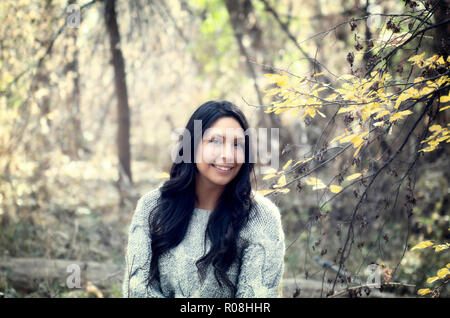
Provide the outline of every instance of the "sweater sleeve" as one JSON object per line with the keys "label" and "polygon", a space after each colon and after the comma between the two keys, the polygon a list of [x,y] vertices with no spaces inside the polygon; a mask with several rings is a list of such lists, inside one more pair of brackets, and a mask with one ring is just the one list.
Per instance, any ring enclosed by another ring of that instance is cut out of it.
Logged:
{"label": "sweater sleeve", "polygon": [[144,297],[159,298],[165,297],[161,292],[157,285],[153,283],[147,287],[147,283],[149,274],[149,267],[151,256],[151,241],[149,235],[148,217],[150,211],[156,203],[156,189],[139,198],[129,229],[128,242],[126,250],[124,280],[123,278],[122,291],[123,297],[144,298]]}
{"label": "sweater sleeve", "polygon": [[249,222],[248,230],[246,235],[248,243],[243,252],[241,266],[238,280],[236,297],[241,298],[272,298],[281,297],[281,281],[284,270],[284,259],[285,251],[284,234],[282,226],[280,213],[277,206],[268,199],[261,196],[257,205],[256,214]]}

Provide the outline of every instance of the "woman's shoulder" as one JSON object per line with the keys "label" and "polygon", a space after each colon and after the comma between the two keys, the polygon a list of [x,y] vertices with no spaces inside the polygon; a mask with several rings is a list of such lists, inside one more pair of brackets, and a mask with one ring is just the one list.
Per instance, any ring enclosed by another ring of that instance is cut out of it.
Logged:
{"label": "woman's shoulder", "polygon": [[260,234],[263,235],[271,235],[274,239],[283,236],[283,231],[281,219],[281,214],[279,209],[277,205],[270,199],[255,191],[253,191],[254,204],[251,210],[249,219],[248,223],[244,232],[254,237]]}
{"label": "woman's shoulder", "polygon": [[152,189],[143,194],[139,200],[143,204],[149,204],[156,203],[161,194],[161,185],[157,185],[159,186],[155,187]]}
{"label": "woman's shoulder", "polygon": [[138,201],[136,207],[133,218],[134,217],[136,221],[143,221],[147,222],[149,214],[154,208],[157,204],[159,198],[161,194],[161,184],[156,187],[148,191],[141,196]]}
{"label": "woman's shoulder", "polygon": [[269,198],[263,195],[256,191],[252,191],[254,200],[254,204],[252,210],[252,216],[256,218],[262,219],[266,221],[276,221],[281,219],[281,215],[278,206]]}

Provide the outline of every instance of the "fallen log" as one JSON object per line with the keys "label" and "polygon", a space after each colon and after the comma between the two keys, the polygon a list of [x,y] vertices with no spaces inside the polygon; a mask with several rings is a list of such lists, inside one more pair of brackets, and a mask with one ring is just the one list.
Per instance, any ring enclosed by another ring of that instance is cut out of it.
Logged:
{"label": "fallen log", "polygon": [[101,288],[107,288],[122,281],[122,275],[123,271],[122,266],[115,264],[69,260],[50,259],[38,258],[0,258],[0,272],[5,273],[8,284],[17,289],[28,291],[35,290],[40,281],[58,281],[60,286],[70,287],[77,283],[76,276],[79,271],[79,287],[75,285],[75,288],[86,288],[88,281]]}
{"label": "fallen log", "polygon": [[[16,289],[26,291],[36,291],[40,282],[45,281],[57,282],[61,287],[70,288],[71,280],[74,274],[73,268],[79,268],[80,280],[80,289],[86,289],[87,286],[92,284],[102,290],[108,289],[114,285],[121,285],[123,277],[123,266],[117,264],[86,261],[65,260],[37,258],[0,258],[0,273],[5,274],[9,285]],[[292,298],[298,288],[298,297],[304,298],[315,297],[326,297],[326,292],[329,284],[322,285],[322,281],[300,279],[284,278],[282,284],[284,298]],[[391,293],[381,292],[375,289],[373,289],[369,297],[398,297]]]}

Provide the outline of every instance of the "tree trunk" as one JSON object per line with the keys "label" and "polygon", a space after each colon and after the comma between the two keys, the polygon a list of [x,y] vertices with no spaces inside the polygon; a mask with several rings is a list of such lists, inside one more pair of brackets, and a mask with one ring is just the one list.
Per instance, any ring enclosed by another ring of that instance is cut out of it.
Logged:
{"label": "tree trunk", "polygon": [[118,121],[117,141],[119,165],[119,192],[124,183],[125,184],[132,185],[131,163],[130,140],[130,115],[126,82],[126,76],[124,60],[120,46],[120,36],[117,22],[116,5],[116,0],[105,0],[105,19],[107,30],[109,36],[110,48],[114,73],[115,90],[117,99]]}
{"label": "tree trunk", "polygon": [[[84,143],[80,119],[80,76],[78,64],[78,55],[79,51],[77,46],[78,32],[78,28],[67,28],[67,36],[70,40],[66,46],[65,44],[64,52],[65,56],[69,56],[69,60],[64,69],[64,73],[67,77],[68,73],[72,74],[73,89],[66,102],[70,116],[66,125],[64,135],[62,136],[61,145],[62,151],[73,159],[77,160],[80,159],[79,150],[83,148]],[[68,4],[74,4],[77,0],[69,0]]]}
{"label": "tree trunk", "polygon": [[[436,28],[435,32],[434,43],[434,47],[433,51],[440,55],[443,55],[445,61],[450,51],[450,23],[444,23]],[[439,24],[448,18],[448,11],[450,7],[450,0],[441,0],[437,6],[434,13],[435,23]]]}
{"label": "tree trunk", "polygon": [[[251,44],[248,48],[254,50],[254,55],[264,50],[264,46],[262,38],[262,32],[257,23],[251,23],[249,18],[253,13],[253,6],[251,0],[225,0],[225,4],[230,17],[230,22],[241,54],[245,59],[249,75],[252,77],[259,104],[263,106],[263,97],[261,93],[261,90],[257,82],[257,74],[256,69],[250,60],[250,55],[243,42],[244,35],[250,36]],[[280,148],[280,153],[282,153],[284,147],[293,142],[293,138],[289,129],[289,128],[282,129],[282,124],[280,116],[272,113],[268,114],[264,112],[264,107],[260,107],[260,118],[258,126],[262,126],[265,128],[280,128],[279,134]]]}

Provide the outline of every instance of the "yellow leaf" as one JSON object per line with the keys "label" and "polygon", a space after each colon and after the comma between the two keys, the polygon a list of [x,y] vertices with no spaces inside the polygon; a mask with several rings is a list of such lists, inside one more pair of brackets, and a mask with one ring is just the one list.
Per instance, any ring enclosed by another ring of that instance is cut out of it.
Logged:
{"label": "yellow leaf", "polygon": [[439,111],[443,111],[449,108],[450,108],[450,105],[439,109]]}
{"label": "yellow leaf", "polygon": [[402,102],[410,98],[411,96],[407,93],[409,92],[405,91],[397,98],[395,105],[395,108],[398,109],[398,108]]}
{"label": "yellow leaf", "polygon": [[423,61],[423,57],[425,56],[425,52],[419,55],[416,55],[408,59],[408,61],[410,61],[414,63],[415,64],[416,64],[421,61]]}
{"label": "yellow leaf", "polygon": [[362,143],[357,149],[354,154],[353,157],[356,157],[360,150],[362,146]]}
{"label": "yellow leaf", "polygon": [[423,241],[417,244],[413,247],[412,246],[411,251],[417,249],[423,249],[428,247],[434,245],[434,243],[428,240],[429,241]]}
{"label": "yellow leaf", "polygon": [[447,80],[448,82],[449,77],[447,76],[442,76],[438,78],[435,82],[438,87],[440,86],[444,86],[443,85]]}
{"label": "yellow leaf", "polygon": [[342,190],[342,186],[336,185],[330,185],[330,191],[333,193],[338,193]]}
{"label": "yellow leaf", "polygon": [[440,101],[441,103],[445,103],[450,101],[450,95],[446,95],[448,96],[442,96],[440,97]]}
{"label": "yellow leaf", "polygon": [[342,134],[336,137],[330,141],[330,144],[342,138],[347,134],[345,133]]}
{"label": "yellow leaf", "polygon": [[304,163],[308,162],[314,158],[312,157],[302,160],[297,161],[293,166],[294,167],[302,163]]}
{"label": "yellow leaf", "polygon": [[450,263],[449,263],[445,266],[448,268],[450,268]]}
{"label": "yellow leaf", "polygon": [[304,162],[304,160],[299,160],[292,166],[294,167]]}
{"label": "yellow leaf", "polygon": [[294,116],[298,115],[298,114],[301,110],[301,108],[296,108],[298,109],[292,109],[292,113],[290,113],[294,115]]}
{"label": "yellow leaf", "polygon": [[287,193],[291,190],[288,188],[283,188],[285,189],[279,189],[275,191],[282,193]]}
{"label": "yellow leaf", "polygon": [[269,174],[265,176],[264,176],[262,180],[268,180],[276,176],[276,174]]}
{"label": "yellow leaf", "polygon": [[340,140],[340,143],[344,143],[349,142],[355,137],[358,135],[356,134],[351,134],[345,137]]}
{"label": "yellow leaf", "polygon": [[167,173],[165,172],[161,172],[157,174],[156,173],[155,178],[160,179],[165,179],[170,177],[171,176]]}
{"label": "yellow leaf", "polygon": [[441,279],[445,278],[446,276],[450,274],[450,272],[448,268],[444,268],[440,269],[437,273],[437,276]]}
{"label": "yellow leaf", "polygon": [[448,249],[450,244],[439,244],[432,247],[435,249],[435,252],[440,252],[440,251]]}
{"label": "yellow leaf", "polygon": [[278,180],[277,184],[273,186],[275,187],[273,188],[278,188],[282,187],[286,185],[286,179],[285,175],[282,175]]}
{"label": "yellow leaf", "polygon": [[315,116],[316,111],[314,107],[310,106],[306,106],[305,109],[305,111],[309,116],[314,118]]}
{"label": "yellow leaf", "polygon": [[347,80],[351,80],[355,78],[355,76],[350,74],[344,74],[346,75],[342,75],[340,78],[340,79]]}
{"label": "yellow leaf", "polygon": [[272,168],[265,170],[265,174],[277,173],[277,170],[275,168]]}
{"label": "yellow leaf", "polygon": [[347,177],[346,180],[349,181],[353,180],[359,177],[360,175],[361,177],[361,173],[357,173],[353,174]]}
{"label": "yellow leaf", "polygon": [[354,147],[355,148],[360,146],[363,142],[364,141],[362,137],[360,136],[356,136],[349,141],[352,143],[353,143]]}
{"label": "yellow leaf", "polygon": [[98,287],[93,284],[89,281],[88,280],[86,288],[86,292],[91,293],[89,294],[93,294],[98,298],[104,298],[103,294],[102,293],[98,288]]}
{"label": "yellow leaf", "polygon": [[317,109],[316,110],[317,112],[320,116],[325,118],[327,116],[321,112]]}
{"label": "yellow leaf", "polygon": [[275,77],[280,75],[276,74],[270,73],[266,73],[263,75],[270,79],[274,78]]}
{"label": "yellow leaf", "polygon": [[428,288],[424,289],[420,289],[418,290],[418,294],[423,296],[424,295],[431,293],[431,290]]}
{"label": "yellow leaf", "polygon": [[443,129],[442,128],[440,125],[436,124],[429,127],[429,129],[430,132],[435,132],[435,131],[439,132]]}
{"label": "yellow leaf", "polygon": [[439,56],[439,55],[436,54],[430,57],[426,60],[426,63],[429,64],[433,63],[438,60]]}
{"label": "yellow leaf", "polygon": [[331,101],[335,99],[336,99],[337,95],[338,94],[334,93],[332,94],[327,97],[326,96],[326,100]]}
{"label": "yellow leaf", "polygon": [[263,74],[272,82],[276,82],[279,87],[286,86],[286,85],[288,82],[288,78],[283,72],[283,75],[266,73],[268,74]]}
{"label": "yellow leaf", "polygon": [[288,111],[291,109],[289,108],[281,108],[277,109],[274,113],[275,114],[279,114],[283,112]]}
{"label": "yellow leaf", "polygon": [[418,151],[419,152],[423,152],[421,151],[426,152],[430,152],[435,150],[437,148],[435,147],[427,147],[425,148],[424,148]]}
{"label": "yellow leaf", "polygon": [[355,111],[356,109],[356,107],[354,106],[350,106],[348,107],[340,108],[337,113],[338,114],[344,113],[352,111]]}
{"label": "yellow leaf", "polygon": [[287,76],[285,75],[281,76],[280,77],[276,82],[279,87],[282,87],[287,85],[289,80]]}
{"label": "yellow leaf", "polygon": [[390,122],[397,121],[395,120],[401,119],[401,116],[397,113],[395,113],[391,115],[389,119]]}
{"label": "yellow leaf", "polygon": [[309,179],[305,179],[305,183],[307,183],[309,185],[313,186],[312,190],[316,190],[326,188],[327,186],[322,182],[323,181],[317,178],[311,177]]}
{"label": "yellow leaf", "polygon": [[276,190],[258,190],[257,193],[258,193],[263,196],[264,196],[271,193],[275,191]]}
{"label": "yellow leaf", "polygon": [[305,76],[300,76],[302,77],[294,77],[292,81],[292,85],[295,86],[297,86],[303,82],[306,78]]}
{"label": "yellow leaf", "polygon": [[271,88],[273,89],[265,90],[266,95],[264,96],[269,97],[275,95],[282,91],[282,89],[280,88]]}
{"label": "yellow leaf", "polygon": [[427,283],[433,283],[435,281],[440,279],[439,277],[435,276],[433,277],[431,277],[426,280]]}
{"label": "yellow leaf", "polygon": [[443,58],[443,56],[439,56],[441,57],[437,60],[437,63],[441,65],[445,64],[445,62]]}
{"label": "yellow leaf", "polygon": [[380,112],[373,118],[376,120],[384,116],[389,114],[390,112],[387,110],[385,110]]}
{"label": "yellow leaf", "polygon": [[412,111],[408,110],[403,110],[405,111],[401,111],[396,114],[398,114],[402,116],[406,116],[413,113]]}
{"label": "yellow leaf", "polygon": [[383,125],[384,123],[384,121],[381,121],[373,123],[374,126],[379,127]]}
{"label": "yellow leaf", "polygon": [[406,110],[404,111],[398,112],[392,115],[389,120],[391,121],[389,122],[391,122],[395,121],[399,119],[403,119],[403,117],[412,113],[410,110]]}
{"label": "yellow leaf", "polygon": [[[309,185],[314,185],[317,181],[319,179],[317,179],[313,177],[308,178],[310,179],[305,179],[305,183],[307,183]],[[321,182],[320,179],[319,181]]]}
{"label": "yellow leaf", "polygon": [[268,109],[264,110],[265,113],[269,113],[273,112],[273,107],[268,107]]}
{"label": "yellow leaf", "polygon": [[426,86],[424,87],[420,90],[419,89],[418,93],[420,96],[425,96],[429,94],[435,90],[435,88],[433,87]]}
{"label": "yellow leaf", "polygon": [[290,160],[283,166],[282,170],[284,170],[291,164],[293,160],[292,159]]}

